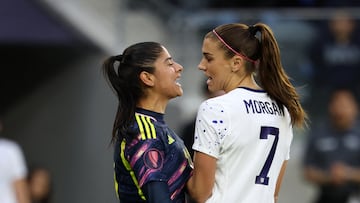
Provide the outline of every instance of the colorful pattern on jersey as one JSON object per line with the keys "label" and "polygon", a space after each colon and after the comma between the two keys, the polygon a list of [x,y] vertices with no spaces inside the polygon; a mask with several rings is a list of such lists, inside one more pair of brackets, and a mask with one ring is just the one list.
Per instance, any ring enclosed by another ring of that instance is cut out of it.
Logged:
{"label": "colorful pattern on jersey", "polygon": [[185,202],[184,185],[191,175],[192,167],[191,158],[181,139],[165,124],[162,114],[142,109],[137,109],[135,116],[136,121],[132,127],[131,131],[137,134],[136,138],[128,142],[124,140],[119,140],[116,144],[114,152],[115,172],[115,188],[121,202],[146,202],[146,197],[140,188],[150,181],[163,181],[168,183],[172,202],[181,203]]}

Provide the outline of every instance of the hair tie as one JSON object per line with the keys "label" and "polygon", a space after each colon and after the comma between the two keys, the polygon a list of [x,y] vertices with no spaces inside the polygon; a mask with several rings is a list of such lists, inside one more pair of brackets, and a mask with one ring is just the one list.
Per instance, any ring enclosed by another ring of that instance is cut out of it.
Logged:
{"label": "hair tie", "polygon": [[115,55],[114,57],[115,61],[122,62],[123,58],[123,55],[121,54],[119,55]]}
{"label": "hair tie", "polygon": [[255,24],[255,27],[254,25],[250,25],[249,27],[248,25],[248,29],[251,35],[255,36],[258,30],[258,28]]}

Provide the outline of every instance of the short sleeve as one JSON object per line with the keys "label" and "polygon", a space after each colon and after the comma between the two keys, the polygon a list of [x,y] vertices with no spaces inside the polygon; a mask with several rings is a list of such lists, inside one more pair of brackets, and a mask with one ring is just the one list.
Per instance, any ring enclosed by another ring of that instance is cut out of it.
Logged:
{"label": "short sleeve", "polygon": [[287,147],[288,145],[288,150],[285,157],[285,160],[289,160],[290,158],[291,146],[293,138],[293,129],[292,124],[289,129],[289,133],[284,136],[289,136],[290,138],[288,140]]}
{"label": "short sleeve", "polygon": [[165,151],[163,142],[159,139],[149,139],[138,142],[138,146],[134,152],[134,155],[130,161],[130,166],[134,171],[137,178],[139,182],[139,186],[141,187],[148,182],[153,181],[166,181],[166,176],[163,172],[164,165],[165,161]]}
{"label": "short sleeve", "polygon": [[25,160],[24,155],[19,145],[18,145],[14,143],[13,148],[12,158],[10,159],[12,163],[12,168],[15,180],[25,178],[27,174],[27,170]]}
{"label": "short sleeve", "polygon": [[197,115],[196,123],[195,128],[194,143],[192,147],[195,150],[206,154],[213,157],[218,158],[220,154],[221,148],[223,141],[226,136],[227,131],[229,123],[224,110],[221,105],[213,101],[207,100],[200,105]]}
{"label": "short sleeve", "polygon": [[[20,179],[26,178],[27,174],[27,169],[25,159],[22,151],[19,145],[15,142],[10,140],[4,139],[0,139],[0,164],[2,164],[2,172],[5,173],[9,180],[14,181]],[[3,175],[5,174],[0,174]]]}

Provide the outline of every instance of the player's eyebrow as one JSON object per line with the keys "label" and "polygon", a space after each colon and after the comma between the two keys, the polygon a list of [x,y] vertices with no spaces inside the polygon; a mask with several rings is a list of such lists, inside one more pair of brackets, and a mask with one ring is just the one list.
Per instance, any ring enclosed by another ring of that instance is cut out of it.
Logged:
{"label": "player's eyebrow", "polygon": [[203,52],[203,55],[206,56],[212,56],[212,54],[207,52]]}
{"label": "player's eyebrow", "polygon": [[165,59],[164,62],[171,62],[169,63],[173,62],[173,58],[171,57],[169,57]]}

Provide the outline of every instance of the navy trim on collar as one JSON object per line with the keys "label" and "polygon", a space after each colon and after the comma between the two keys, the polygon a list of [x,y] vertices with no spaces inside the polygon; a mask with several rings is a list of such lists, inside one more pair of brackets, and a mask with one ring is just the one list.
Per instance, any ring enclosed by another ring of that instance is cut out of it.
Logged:
{"label": "navy trim on collar", "polygon": [[236,87],[238,88],[248,90],[253,92],[257,92],[264,93],[267,91],[263,90],[258,90],[246,87]]}
{"label": "navy trim on collar", "polygon": [[164,114],[160,113],[145,109],[141,108],[136,108],[135,112],[138,113],[142,114],[147,115],[154,118],[158,121],[162,123],[164,123]]}

